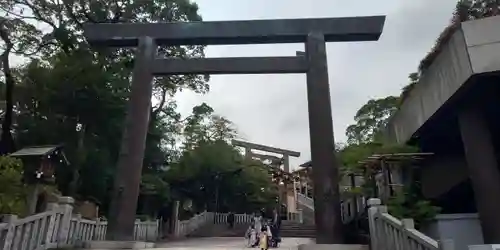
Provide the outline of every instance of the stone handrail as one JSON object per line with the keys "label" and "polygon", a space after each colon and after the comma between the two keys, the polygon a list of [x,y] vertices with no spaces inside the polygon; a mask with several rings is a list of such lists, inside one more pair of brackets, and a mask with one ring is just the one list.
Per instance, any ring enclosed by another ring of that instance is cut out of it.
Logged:
{"label": "stone handrail", "polygon": [[57,227],[63,216],[63,214],[56,210],[52,210],[21,219],[19,219],[14,215],[4,215],[4,223],[0,224],[0,248],[3,250],[32,250],[53,248],[58,246],[58,235],[60,231],[60,227]]}
{"label": "stone handrail", "polygon": [[178,225],[175,233],[176,237],[182,237],[187,235],[199,228],[205,225],[213,222],[214,217],[214,213],[205,211],[202,213],[198,214],[191,218],[187,220],[181,221],[178,222]]}
{"label": "stone handrail", "polygon": [[[144,221],[136,220],[135,224],[134,235],[134,239],[140,241],[154,241],[158,238],[159,232],[159,222],[158,220],[152,221]],[[104,239],[104,237],[101,238]]]}
{"label": "stone handrail", "polygon": [[287,220],[290,221],[296,222],[303,223],[303,213],[301,209],[297,209],[298,212],[288,212],[287,216]]}
{"label": "stone handrail", "polygon": [[[253,215],[251,214],[234,214],[235,218],[234,224],[249,224],[253,223]],[[302,215],[302,211],[300,210],[297,212],[291,212],[287,213],[287,220],[302,223],[303,220]],[[226,224],[227,222],[228,213],[217,213],[216,215],[215,213],[214,223],[217,224]]]}
{"label": "stone handrail", "polygon": [[[82,219],[80,215],[72,215],[73,209],[72,204],[74,200],[70,197],[60,197],[59,204],[53,203],[48,204],[46,212],[41,213],[24,218],[18,219],[16,215],[4,215],[4,223],[0,223],[0,250],[42,250],[52,248],[81,247],[85,241],[104,240],[107,226],[107,221],[92,220]],[[134,236],[135,240],[156,240],[158,236],[158,221],[148,222],[135,221],[135,232]]]}
{"label": "stone handrail", "polygon": [[297,202],[298,202],[303,205],[312,210],[314,210],[314,200],[311,198],[306,196],[306,195],[299,193],[297,193]]}
{"label": "stone handrail", "polygon": [[[249,224],[253,222],[253,216],[250,214],[234,214],[234,223],[237,224]],[[228,213],[217,213],[215,214],[214,223],[217,224],[225,224],[227,223]]]}
{"label": "stone handrail", "polygon": [[423,234],[414,228],[414,224],[413,219],[404,219],[400,220],[390,215],[387,210],[387,207],[381,205],[381,200],[373,198],[368,200],[368,215],[370,232],[371,246],[371,250],[397,250],[402,249],[407,250],[454,250],[454,245],[452,240],[437,241]]}
{"label": "stone handrail", "polygon": [[[365,198],[361,196],[355,196],[355,197],[347,199],[341,203],[341,218],[344,223],[348,223],[355,219],[357,215],[363,213],[366,207],[365,204]],[[305,195],[297,192],[297,202],[302,205],[314,211],[314,202],[313,198],[308,197]],[[354,199],[356,201],[354,204]]]}

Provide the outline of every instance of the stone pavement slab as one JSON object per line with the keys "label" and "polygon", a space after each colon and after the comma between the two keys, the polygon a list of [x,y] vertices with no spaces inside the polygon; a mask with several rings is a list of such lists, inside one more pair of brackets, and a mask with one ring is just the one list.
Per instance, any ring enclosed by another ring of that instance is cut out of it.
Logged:
{"label": "stone pavement slab", "polygon": [[[187,239],[182,241],[163,243],[156,243],[155,250],[159,249],[172,250],[195,250],[199,249],[208,250],[232,250],[253,249],[258,250],[258,248],[250,248],[246,247],[246,240],[241,237],[216,237],[212,238],[195,238]],[[303,244],[309,244],[313,243],[313,240],[305,238],[283,238],[279,248],[271,248],[270,250],[276,249],[281,250],[294,250],[298,249],[298,245]]]}

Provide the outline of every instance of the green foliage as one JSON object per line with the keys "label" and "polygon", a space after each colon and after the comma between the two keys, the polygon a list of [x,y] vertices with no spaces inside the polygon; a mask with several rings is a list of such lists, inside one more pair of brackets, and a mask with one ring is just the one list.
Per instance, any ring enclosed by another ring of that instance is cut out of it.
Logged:
{"label": "green foliage", "polygon": [[408,97],[410,93],[419,81],[420,75],[419,73],[413,72],[415,73],[411,73],[409,76],[410,83],[404,87],[403,86],[402,92],[400,96],[400,104],[402,104],[404,100]]}
{"label": "green foliage", "polygon": [[375,154],[407,153],[415,153],[419,151],[419,148],[412,146],[408,145],[392,144],[386,144],[375,142],[370,142],[372,143],[352,144],[348,145],[342,149],[339,153],[339,157],[341,161],[343,166],[348,170],[352,172],[358,173],[362,173],[364,169],[362,164],[360,162]]}
{"label": "green foliage", "polygon": [[212,210],[225,210],[249,212],[262,206],[267,206],[270,201],[274,200],[276,194],[267,170],[256,162],[246,163],[241,154],[232,146],[221,140],[200,143],[195,149],[185,152],[180,158],[178,163],[174,164],[168,173],[168,179],[175,189],[184,196],[188,197],[193,200],[195,207],[206,207]]}
{"label": "green foliage", "polygon": [[383,128],[387,125],[388,119],[398,108],[400,102],[398,97],[392,96],[384,98],[370,100],[358,110],[354,118],[356,123],[349,126],[346,130],[346,134],[349,144],[360,144],[375,141],[380,135]]}
{"label": "green foliage", "polygon": [[422,225],[432,220],[441,210],[440,208],[432,205],[430,201],[425,200],[420,196],[418,195],[418,191],[407,187],[404,191],[390,198],[388,202],[388,209],[390,214],[400,219],[406,218],[410,218],[414,219],[415,224],[417,228]]}
{"label": "green foliage", "polygon": [[0,156],[0,214],[15,214],[20,215],[24,214],[26,207],[27,190],[25,186],[22,182],[23,174],[23,166],[21,161],[17,159],[4,156]]}
{"label": "green foliage", "polygon": [[[363,183],[362,187],[354,189],[348,192],[355,195],[363,194],[368,197],[374,197],[374,192],[376,187],[373,169],[362,162],[372,155],[379,154],[408,153],[414,153],[419,152],[419,148],[407,145],[389,144],[383,140],[381,131],[387,124],[390,118],[398,108],[401,100],[405,98],[418,81],[419,74],[413,73],[409,77],[412,82],[405,90],[402,94],[401,99],[392,96],[385,98],[374,100],[370,100],[357,111],[355,118],[356,124],[349,126],[346,133],[349,139],[347,144],[337,152],[344,168],[344,172],[363,174],[365,182]],[[403,192],[389,199],[388,206],[390,214],[399,218],[413,218],[417,226],[434,218],[440,209],[421,197],[418,182],[414,181],[409,187],[405,187]]]}

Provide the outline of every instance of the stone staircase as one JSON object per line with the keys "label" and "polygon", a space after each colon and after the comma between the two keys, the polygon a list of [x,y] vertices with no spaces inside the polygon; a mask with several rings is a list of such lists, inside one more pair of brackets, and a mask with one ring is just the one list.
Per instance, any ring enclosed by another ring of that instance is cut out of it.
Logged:
{"label": "stone staircase", "polygon": [[315,238],[315,226],[310,224],[303,224],[295,222],[291,222],[283,221],[282,225],[281,226],[281,234],[280,232],[281,237],[302,238]]}
{"label": "stone staircase", "polygon": [[[249,226],[249,224],[235,224],[233,229],[229,229],[226,224],[207,224],[187,235],[187,237],[201,237],[199,238],[208,237],[244,237],[245,233]],[[283,221],[281,228],[281,237],[302,238],[315,238],[315,226],[310,224],[303,224],[296,222]]]}

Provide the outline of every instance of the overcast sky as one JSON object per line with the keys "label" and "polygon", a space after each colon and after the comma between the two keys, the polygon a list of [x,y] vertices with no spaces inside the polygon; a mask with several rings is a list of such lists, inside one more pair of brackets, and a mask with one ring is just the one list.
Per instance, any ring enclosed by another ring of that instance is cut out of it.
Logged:
{"label": "overcast sky", "polygon": [[[381,39],[376,42],[350,43],[331,43],[327,45],[330,85],[335,141],[345,141],[345,128],[352,123],[355,112],[369,99],[399,94],[402,87],[408,83],[407,77],[409,73],[415,72],[419,62],[431,48],[440,32],[449,22],[456,0],[381,0],[377,1],[303,0],[197,0],[204,21],[285,18],[327,17],[386,15],[387,19]],[[204,96],[185,91],[176,96],[183,114],[188,115],[194,105],[205,102],[214,108],[217,114],[224,116],[234,122],[244,139],[256,143],[294,150],[301,152],[302,156],[291,163],[296,166],[310,159],[305,75],[246,75],[212,76],[210,82],[210,92]],[[263,56],[293,56],[297,50],[303,50],[303,45],[297,44],[288,45],[216,46],[207,47],[207,57]]]}

